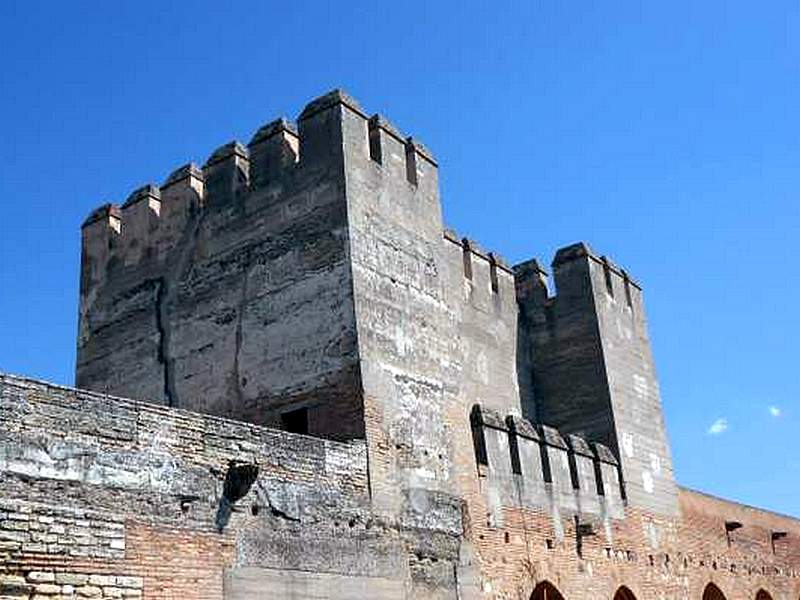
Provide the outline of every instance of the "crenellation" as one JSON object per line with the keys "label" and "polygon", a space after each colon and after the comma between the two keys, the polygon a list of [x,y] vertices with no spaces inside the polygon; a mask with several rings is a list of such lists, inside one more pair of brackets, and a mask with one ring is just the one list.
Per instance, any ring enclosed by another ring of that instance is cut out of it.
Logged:
{"label": "crenellation", "polygon": [[118,242],[121,231],[122,213],[118,205],[108,203],[94,210],[84,222],[81,229],[82,242],[81,247],[81,290],[82,296],[87,294],[104,280],[108,262]]}
{"label": "crenellation", "polygon": [[[567,267],[575,261],[580,261],[587,258],[594,268],[602,270],[605,288],[610,296],[617,298],[624,298],[624,289],[626,285],[640,293],[641,287],[627,272],[607,256],[597,254],[586,242],[580,242],[558,250],[553,261],[553,268],[556,275],[556,287],[558,291],[563,287],[565,291],[572,290],[572,282],[567,274],[570,272]],[[560,271],[561,277],[557,276]]]}
{"label": "crenellation", "polygon": [[489,257],[488,252],[482,247],[480,243],[473,239],[467,237],[463,237],[461,241],[463,247],[465,251],[470,253],[473,255],[488,261]]}
{"label": "crenellation", "polygon": [[283,116],[264,125],[258,129],[247,146],[252,147],[270,139],[276,135],[288,134],[298,139],[298,130],[296,124]]}
{"label": "crenellation", "polygon": [[523,417],[512,415],[508,415],[506,418],[506,424],[509,431],[520,437],[535,441],[538,443],[541,442],[541,437],[535,425],[527,419]]}
{"label": "crenellation", "polygon": [[158,214],[161,195],[159,187],[151,182],[133,191],[128,197],[122,207],[123,211],[141,202],[146,202],[149,208]]}
{"label": "crenellation", "polygon": [[371,117],[368,122],[369,130],[370,156],[372,160],[381,165],[382,169],[386,171],[386,175],[400,180],[408,177],[407,154],[406,139],[400,131],[382,115],[376,114]]}
{"label": "crenellation", "polygon": [[307,104],[298,119],[299,130],[300,160],[301,167],[308,167],[317,169],[344,168],[342,149],[346,146],[352,146],[352,156],[369,159],[369,147],[366,115],[355,100],[341,90],[335,90]]}
{"label": "crenellation", "polygon": [[520,311],[527,317],[532,316],[532,311],[524,309],[531,307],[543,307],[551,298],[548,282],[548,273],[535,257],[513,267],[515,283],[515,292],[519,303],[524,310]]}
{"label": "crenellation", "polygon": [[487,451],[488,467],[494,476],[502,478],[509,478],[514,471],[512,467],[511,452],[507,424],[500,414],[490,409],[482,408],[481,412],[483,429]]}
{"label": "crenellation", "polygon": [[463,239],[459,235],[457,231],[449,227],[445,227],[443,230],[443,239],[453,243],[460,246],[461,244],[461,239]]}
{"label": "crenellation", "polygon": [[193,163],[189,163],[172,172],[160,187],[161,199],[160,224],[156,242],[159,262],[164,263],[170,255],[173,249],[179,246],[182,240],[187,234],[187,228],[192,217],[197,217],[203,208],[205,193],[205,184],[203,170]]}
{"label": "crenellation", "polygon": [[504,256],[491,250],[488,254],[488,259],[490,263],[494,264],[497,268],[502,270],[511,275],[514,275],[514,271]]}
{"label": "crenellation", "polygon": [[595,455],[590,446],[583,437],[573,434],[569,434],[565,437],[569,447],[569,461],[573,487],[577,496],[579,512],[596,513],[600,512],[600,490],[603,484],[596,479]]}
{"label": "crenellation", "polygon": [[[484,250],[477,241],[464,237],[459,237],[455,230],[448,228],[443,228],[443,240],[458,247],[460,251],[458,262],[462,274],[468,285],[468,293],[466,297],[470,301],[478,300],[473,293],[475,290],[486,291],[490,295],[501,295],[511,298],[515,297],[515,273],[503,256],[495,252]],[[508,305],[494,303],[503,312],[516,311],[515,303]]]}
{"label": "crenellation", "polygon": [[206,202],[213,205],[221,206],[233,203],[248,190],[249,182],[249,153],[247,148],[239,142],[234,140],[216,149],[209,157],[203,167]]}
{"label": "crenellation", "polygon": [[162,193],[172,186],[181,183],[188,182],[188,186],[196,190],[198,195],[202,196],[202,185],[204,181],[204,174],[201,168],[194,163],[190,162],[174,170],[167,178],[161,186]]}
{"label": "crenellation", "polygon": [[121,215],[119,205],[111,203],[106,203],[95,209],[91,212],[83,222],[82,227],[86,227],[97,222],[104,222],[119,232],[119,222]]}
{"label": "crenellation", "polygon": [[577,511],[578,505],[574,493],[569,457],[569,448],[557,428],[542,424],[539,426],[542,445],[542,461],[545,481],[552,484],[552,491],[555,503],[559,506],[572,511]]}
{"label": "crenellation", "polygon": [[471,422],[478,476],[487,480],[484,492],[496,515],[500,505],[551,508],[555,507],[564,514],[604,515],[610,518],[621,519],[625,517],[616,468],[616,462],[610,451],[604,448],[597,452],[583,437],[572,434],[564,436],[556,429],[545,425],[536,426],[523,417],[510,415],[503,419],[497,411],[476,405],[471,412]]}
{"label": "crenellation", "polygon": [[131,193],[121,208],[122,217],[121,234],[121,242],[118,248],[117,257],[124,266],[135,265],[150,257],[153,249],[152,242],[157,238],[160,225],[161,207],[161,193],[159,187],[153,184],[148,184],[137,189]]}
{"label": "crenellation", "polygon": [[420,142],[409,136],[406,140],[406,156],[407,178],[410,183],[418,188],[423,195],[428,195],[438,197],[438,164],[430,151]]}
{"label": "crenellation", "polygon": [[368,118],[357,101],[345,91],[337,88],[309,102],[304,108],[299,117],[300,122],[314,116],[318,113],[339,105],[343,105],[352,111],[360,115],[366,119]]}
{"label": "crenellation", "polygon": [[298,164],[300,157],[300,147],[298,130],[296,125],[284,118],[280,118],[265,125],[256,132],[248,145],[250,160],[250,177],[252,189],[257,190],[279,181],[294,167]]}
{"label": "crenellation", "polygon": [[604,445],[599,443],[590,444],[594,452],[596,477],[599,492],[603,497],[603,503],[606,511],[612,515],[620,514],[624,511],[625,491],[620,474],[619,461],[610,449]]}
{"label": "crenellation", "polygon": [[516,463],[515,471],[520,476],[517,482],[519,490],[519,503],[524,506],[547,506],[549,501],[542,460],[542,441],[536,426],[523,417],[509,415],[506,419],[508,426],[512,452],[512,463]]}

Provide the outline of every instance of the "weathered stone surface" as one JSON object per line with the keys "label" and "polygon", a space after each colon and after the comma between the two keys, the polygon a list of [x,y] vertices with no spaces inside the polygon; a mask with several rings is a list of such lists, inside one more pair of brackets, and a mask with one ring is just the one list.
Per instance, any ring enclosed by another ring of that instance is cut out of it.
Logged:
{"label": "weathered stone surface", "polygon": [[[676,488],[639,287],[620,267],[582,243],[560,249],[553,262],[556,295],[548,290],[547,275],[535,258],[511,269],[499,254],[443,226],[436,161],[430,151],[379,115],[370,118],[349,95],[338,90],[309,103],[295,126],[283,118],[259,129],[247,147],[234,141],[215,150],[202,168],[189,164],[173,172],[162,186],[142,186],[120,207],[105,204],[83,224],[77,383],[88,392],[0,375],[0,598],[278,598],[458,600],[538,598],[545,587],[573,600],[612,598],[623,583],[636,598],[701,598],[710,578],[732,598],[753,598],[762,587],[779,599],[800,597],[800,525],[797,521]],[[734,519],[744,526],[726,535],[725,524]]]}
{"label": "weathered stone surface", "polygon": [[64,585],[80,586],[86,584],[89,578],[89,575],[83,574],[58,572],[54,574],[54,579],[56,583]]}

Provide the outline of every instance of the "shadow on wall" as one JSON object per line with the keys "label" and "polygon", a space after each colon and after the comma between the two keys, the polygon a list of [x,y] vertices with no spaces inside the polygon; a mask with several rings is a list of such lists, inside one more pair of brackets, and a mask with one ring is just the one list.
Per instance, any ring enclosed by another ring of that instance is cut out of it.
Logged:
{"label": "shadow on wall", "polygon": [[259,469],[256,465],[234,461],[230,461],[223,487],[223,493],[220,499],[215,519],[216,528],[221,533],[227,524],[234,509],[234,504],[246,495],[258,477]]}

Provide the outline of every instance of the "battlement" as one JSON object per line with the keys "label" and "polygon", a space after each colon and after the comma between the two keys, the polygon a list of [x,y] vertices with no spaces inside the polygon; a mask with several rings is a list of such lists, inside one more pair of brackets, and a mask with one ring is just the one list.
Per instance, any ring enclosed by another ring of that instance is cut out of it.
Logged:
{"label": "battlement", "polygon": [[634,309],[641,304],[641,285],[625,270],[608,257],[597,253],[585,242],[578,242],[558,250],[552,262],[553,276],[555,287],[554,293],[549,289],[547,272],[535,258],[514,266],[517,285],[517,291],[521,304],[529,307],[542,308],[556,302],[559,297],[576,299],[591,292],[591,287],[587,285],[587,277],[602,275],[603,288],[610,299],[621,306]]}
{"label": "battlement", "polygon": [[526,382],[525,398],[526,412],[555,425],[564,433],[581,433],[612,448],[620,461],[625,495],[633,505],[650,507],[660,512],[673,513],[677,510],[677,500],[657,381],[650,348],[641,286],[623,268],[607,257],[596,253],[588,244],[581,242],[559,249],[552,262],[554,293],[548,288],[548,274],[535,259],[515,266],[516,291],[525,332],[527,358],[534,374]]}
{"label": "battlement", "polygon": [[455,258],[456,264],[455,270],[460,272],[470,291],[476,290],[489,290],[493,296],[504,292],[514,294],[514,271],[504,257],[498,253],[491,251],[486,251],[476,240],[461,236],[451,228],[444,228],[443,238],[450,247],[456,246],[460,252],[460,261]]}
{"label": "battlement", "polygon": [[581,436],[573,434],[561,434],[557,428],[535,423],[516,415],[503,416],[495,411],[476,404],[471,411],[470,417],[477,468],[489,504],[535,508],[546,508],[552,512],[619,518],[624,518],[624,503],[619,471],[619,462],[610,449],[599,443],[591,443]]}
{"label": "battlement", "polygon": [[[191,162],[173,171],[161,185],[151,183],[137,189],[121,205],[110,203],[92,211],[82,226],[84,261],[102,264],[113,259],[115,264],[133,266],[149,261],[162,262],[168,259],[170,248],[176,246],[192,215],[205,211],[252,204],[251,197],[290,193],[309,184],[315,173],[343,163],[346,156],[369,160],[383,168],[378,170],[386,177],[398,177],[411,186],[433,191],[438,185],[436,175],[437,164],[431,152],[419,141],[403,134],[380,115],[368,116],[351,96],[340,90],[335,90],[310,102],[298,116],[298,125],[282,117],[257,129],[247,146],[234,139],[211,152],[201,169]],[[102,269],[96,266],[92,270],[96,278]]]}
{"label": "battlement", "polygon": [[[345,439],[364,436],[357,354],[351,263],[361,240],[354,226],[362,191],[368,208],[373,208],[379,194],[392,199],[391,210],[406,210],[417,218],[414,227],[437,221],[430,228],[440,230],[437,165],[429,150],[378,115],[369,117],[349,94],[336,90],[308,103],[295,122],[283,117],[257,128],[247,144],[233,140],[211,151],[201,166],[189,162],[171,172],[161,184],[149,183],[136,189],[121,205],[109,204],[93,211],[82,227],[82,270],[77,380],[79,386],[277,426],[287,413],[305,414],[294,426],[313,434]],[[419,288],[427,289],[430,276],[420,269]],[[329,415],[348,414],[345,425]]]}

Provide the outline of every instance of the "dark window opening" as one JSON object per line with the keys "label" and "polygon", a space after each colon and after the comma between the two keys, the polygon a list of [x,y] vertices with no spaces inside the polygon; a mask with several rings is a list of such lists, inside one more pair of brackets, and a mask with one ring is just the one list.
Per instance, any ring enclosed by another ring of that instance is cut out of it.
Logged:
{"label": "dark window opening", "polygon": [[548,582],[542,582],[536,586],[531,597],[531,600],[564,600],[563,596],[560,593],[553,585]]}
{"label": "dark window opening", "polygon": [[630,589],[624,586],[616,592],[614,596],[614,600],[636,600],[636,598]]}
{"label": "dark window opening", "polygon": [[786,537],[789,534],[785,531],[772,531],[770,536],[772,549],[773,554],[776,554],[776,542]]}
{"label": "dark window opening", "polygon": [[706,587],[703,594],[703,600],[726,600],[725,596],[719,588],[713,584],[709,583]]}
{"label": "dark window opening", "polygon": [[304,408],[298,409],[281,414],[282,428],[286,431],[292,433],[305,434],[309,433],[308,408]]}

